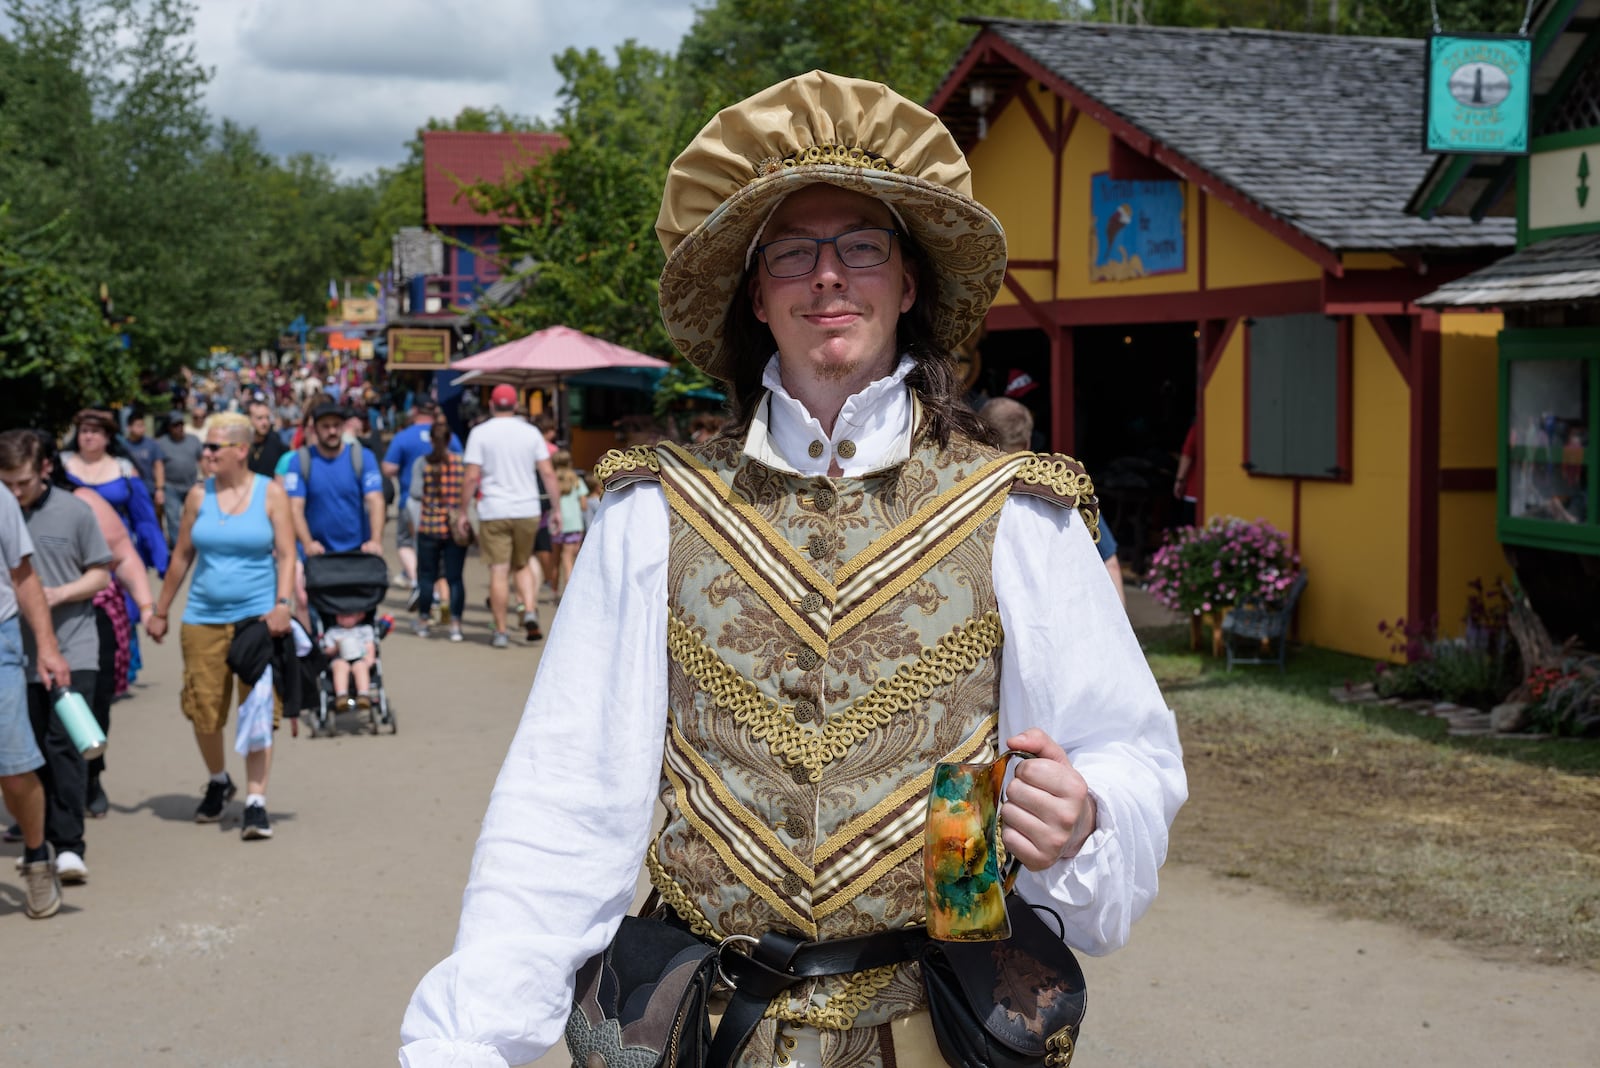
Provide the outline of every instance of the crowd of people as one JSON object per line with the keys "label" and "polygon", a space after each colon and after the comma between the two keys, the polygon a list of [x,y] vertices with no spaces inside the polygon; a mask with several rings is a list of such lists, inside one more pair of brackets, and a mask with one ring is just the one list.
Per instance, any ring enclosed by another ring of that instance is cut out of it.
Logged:
{"label": "crowd of people", "polygon": [[[88,880],[86,822],[109,812],[103,753],[86,758],[51,708],[66,689],[83,696],[102,732],[110,734],[112,704],[127,694],[142,668],[141,636],[160,644],[175,630],[184,664],[178,707],[190,724],[207,777],[193,816],[202,824],[221,820],[239,790],[227,769],[226,727],[235,716],[235,750],[244,758],[245,802],[238,819],[243,840],[263,840],[274,834],[267,807],[272,731],[309,701],[303,659],[320,650],[339,709],[368,714],[378,634],[371,613],[315,614],[305,593],[305,559],[337,553],[383,554],[392,507],[398,572],[419,637],[438,629],[459,643],[468,602],[463,567],[474,542],[488,565],[492,647],[509,647],[512,617],[526,642],[542,641],[538,610],[541,587],[554,599],[570,574],[595,493],[555,442],[555,422],[546,415],[529,419],[514,388],[497,387],[463,443],[432,399],[308,362],[298,369],[220,368],[176,383],[169,411],[83,409],[61,437],[45,429],[13,429],[0,437],[0,557],[0,787],[11,820],[5,838],[22,843],[27,915],[43,919],[60,909],[61,887]],[[169,621],[188,582],[178,626]]]}

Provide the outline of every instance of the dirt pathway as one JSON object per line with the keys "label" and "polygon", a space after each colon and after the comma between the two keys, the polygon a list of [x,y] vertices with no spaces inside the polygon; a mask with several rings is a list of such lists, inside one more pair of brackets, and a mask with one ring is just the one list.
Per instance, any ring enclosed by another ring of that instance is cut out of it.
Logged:
{"label": "dirt pathway", "polygon": [[[401,725],[398,737],[279,738],[270,801],[278,836],[272,842],[244,844],[237,837],[237,801],[221,827],[191,823],[204,772],[176,704],[180,666],[176,645],[147,649],[147,669],[134,698],[116,705],[107,784],[113,813],[89,827],[90,884],[68,890],[64,914],[43,923],[24,919],[16,876],[0,868],[0,933],[8,979],[0,984],[0,1066],[390,1066],[402,1010],[415,981],[448,950],[477,825],[537,663],[537,649],[490,650],[482,611],[472,611],[465,646],[395,634],[383,649]],[[1092,995],[1078,1066],[1347,1068],[1351,1063],[1426,1068],[1486,1063],[1590,1068],[1600,1047],[1600,974],[1492,963],[1378,924],[1343,922],[1284,902],[1270,893],[1180,867],[1167,872],[1161,900],[1121,954],[1085,962]]]}

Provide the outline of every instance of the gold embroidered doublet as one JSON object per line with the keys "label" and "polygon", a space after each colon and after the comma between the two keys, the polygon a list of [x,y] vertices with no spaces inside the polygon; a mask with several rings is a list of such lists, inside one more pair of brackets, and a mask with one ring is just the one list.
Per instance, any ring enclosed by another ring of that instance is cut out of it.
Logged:
{"label": "gold embroidered doublet", "polygon": [[[668,820],[646,859],[652,881],[670,906],[708,938],[783,929],[810,938],[840,938],[920,921],[924,913],[921,855],[926,797],[936,761],[992,759],[995,754],[1002,636],[990,557],[1001,508],[1010,492],[1031,492],[1079,509],[1094,531],[1094,494],[1081,467],[1067,458],[1010,455],[959,438],[943,451],[927,441],[904,462],[858,478],[809,477],[773,469],[746,456],[737,441],[612,452],[595,468],[609,491],[643,480],[659,481],[671,509],[668,572],[669,717],[661,787]],[[915,964],[806,983],[775,1003],[768,1016],[836,1031],[873,1027],[911,1011],[922,1003]],[[751,1039],[752,1064],[771,1043],[771,1021]]]}

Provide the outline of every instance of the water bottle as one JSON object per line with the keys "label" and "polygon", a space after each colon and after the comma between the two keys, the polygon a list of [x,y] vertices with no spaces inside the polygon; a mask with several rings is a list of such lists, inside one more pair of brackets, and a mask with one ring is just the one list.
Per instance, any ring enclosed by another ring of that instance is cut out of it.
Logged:
{"label": "water bottle", "polygon": [[66,687],[58,687],[52,691],[52,700],[55,712],[66,729],[68,734],[84,759],[93,759],[102,755],[106,749],[107,739],[83,696]]}

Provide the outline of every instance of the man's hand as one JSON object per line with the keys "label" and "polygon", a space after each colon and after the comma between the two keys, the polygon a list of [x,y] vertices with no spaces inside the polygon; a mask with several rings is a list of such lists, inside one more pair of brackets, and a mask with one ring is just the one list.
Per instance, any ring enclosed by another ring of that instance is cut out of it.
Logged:
{"label": "man's hand", "polygon": [[312,539],[306,547],[306,554],[309,556],[319,556],[325,554],[326,550],[324,546],[318,541]]}
{"label": "man's hand", "polygon": [[465,540],[467,534],[470,529],[470,521],[468,517],[464,512],[459,512],[455,518],[455,528],[458,539]]}
{"label": "man's hand", "polygon": [[47,650],[42,648],[38,651],[36,668],[39,679],[48,691],[58,686],[70,686],[70,666],[57,647]]}
{"label": "man's hand", "polygon": [[290,611],[288,606],[280,604],[274,607],[264,618],[270,634],[277,638],[290,633]]}
{"label": "man's hand", "polygon": [[1074,769],[1061,747],[1040,729],[1035,727],[1007,740],[1006,748],[1033,753],[1037,759],[1021,761],[1009,786],[1001,815],[1004,826],[1003,840],[1006,849],[1032,871],[1042,871],[1063,858],[1075,856],[1096,826],[1096,807],[1083,777]]}
{"label": "man's hand", "polygon": [[381,556],[383,555],[383,548],[381,544],[374,540],[368,540],[361,545],[361,551],[365,553]]}
{"label": "man's hand", "polygon": [[146,619],[146,630],[149,637],[160,645],[168,631],[168,621],[166,616],[153,614]]}
{"label": "man's hand", "polygon": [[47,607],[52,609],[63,603],[62,592],[62,587],[56,586],[44,586],[43,590]]}
{"label": "man's hand", "polygon": [[552,538],[559,536],[562,531],[560,511],[553,509],[548,513],[547,520],[547,528]]}
{"label": "man's hand", "polygon": [[164,506],[165,502],[165,491],[163,487],[158,487],[154,490],[153,497],[153,502],[159,508]]}

